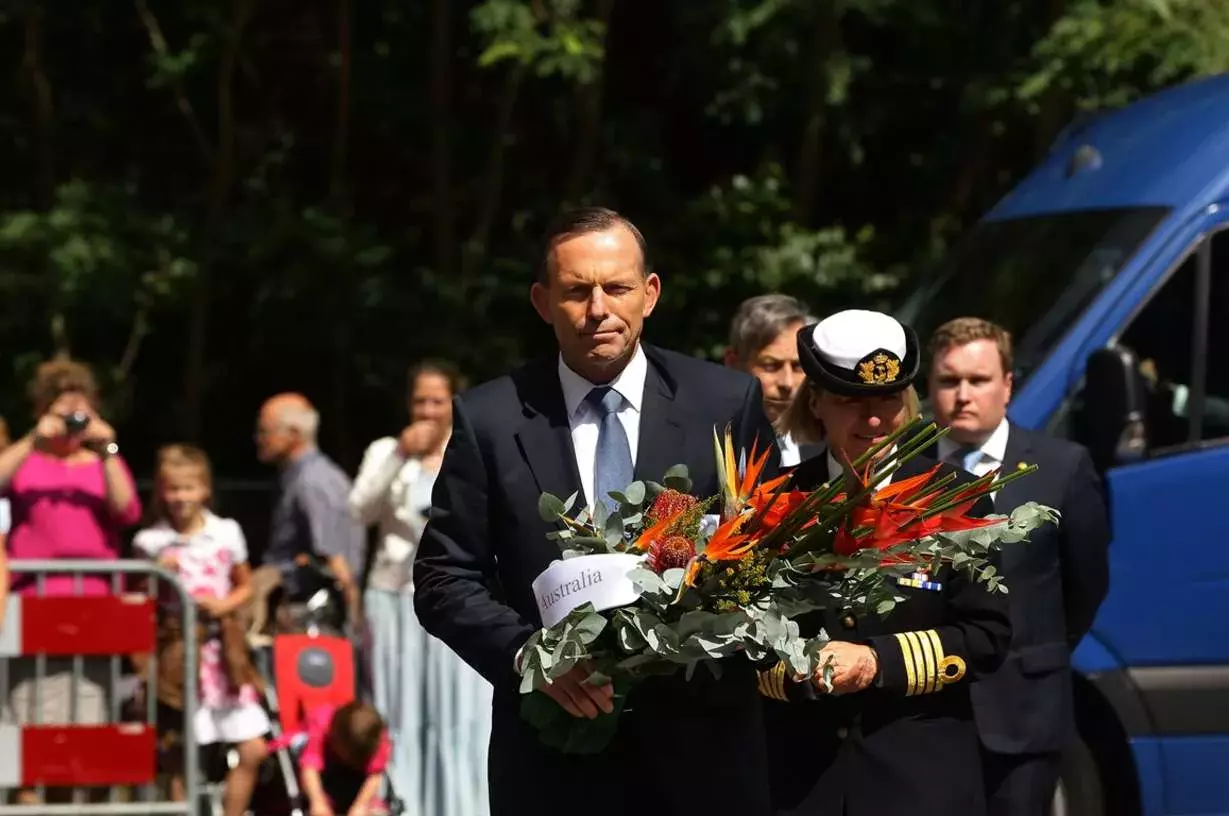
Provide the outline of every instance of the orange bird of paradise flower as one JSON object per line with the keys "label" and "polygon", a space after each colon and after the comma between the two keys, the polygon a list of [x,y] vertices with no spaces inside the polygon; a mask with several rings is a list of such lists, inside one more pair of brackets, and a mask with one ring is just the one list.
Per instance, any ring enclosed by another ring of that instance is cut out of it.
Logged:
{"label": "orange bird of paradise flower", "polygon": [[[974,529],[999,523],[997,519],[971,518],[966,515],[973,505],[987,490],[974,484],[951,496],[939,512],[931,512],[934,502],[943,491],[922,492],[942,467],[937,465],[927,472],[896,482],[877,490],[860,506],[851,511],[847,524],[839,531],[833,543],[834,551],[840,555],[849,556],[863,549],[885,550],[936,533]],[[867,481],[849,468],[846,479],[854,487],[864,487]],[[850,529],[870,529],[869,534],[854,536]]]}

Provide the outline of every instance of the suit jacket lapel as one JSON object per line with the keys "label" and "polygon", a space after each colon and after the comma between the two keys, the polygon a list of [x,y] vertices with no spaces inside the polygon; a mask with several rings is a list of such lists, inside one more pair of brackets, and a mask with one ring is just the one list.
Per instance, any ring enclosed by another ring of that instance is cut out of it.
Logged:
{"label": "suit jacket lapel", "polygon": [[[1021,464],[1028,464],[1031,451],[1031,446],[1026,432],[1010,423],[1008,440],[1005,452],[1005,457],[1001,467],[1001,474],[1005,476],[1015,472]],[[1027,500],[1026,492],[1022,492],[1030,476],[1007,485],[994,497],[995,513],[1007,513]]]}
{"label": "suit jacket lapel", "polygon": [[553,358],[525,369],[525,379],[520,388],[525,418],[516,435],[522,453],[534,477],[540,492],[549,492],[565,500],[574,493],[578,494],[577,508],[588,502],[583,494],[565,405],[557,374],[557,361]]}
{"label": "suit jacket lapel", "polygon": [[636,459],[635,474],[636,480],[660,482],[669,468],[684,462],[687,440],[686,407],[676,399],[677,393],[673,382],[667,379],[654,360],[653,354],[648,354],[649,363],[640,418],[639,440]]}

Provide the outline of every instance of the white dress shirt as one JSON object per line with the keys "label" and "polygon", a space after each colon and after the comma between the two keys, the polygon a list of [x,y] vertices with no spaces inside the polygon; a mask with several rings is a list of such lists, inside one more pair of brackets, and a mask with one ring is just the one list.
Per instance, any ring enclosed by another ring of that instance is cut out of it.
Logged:
{"label": "white dress shirt", "polygon": [[368,578],[368,587],[390,592],[412,592],[411,580],[413,557],[426,525],[436,473],[425,469],[417,458],[404,458],[400,453],[398,438],[387,437],[375,440],[365,453],[349,497],[351,515],[364,526],[377,525],[378,538],[374,558]]}
{"label": "white dress shirt", "polygon": [[[986,440],[979,448],[980,455],[968,470],[975,476],[980,477],[1002,467],[1005,463],[1010,426],[1009,422],[1005,417]],[[946,459],[962,447],[945,435],[939,440],[938,447],[940,459]],[[996,494],[991,493],[991,500],[995,500]]]}
{"label": "white dress shirt", "polygon": [[[1010,427],[1008,420],[1004,418],[988,438],[979,446],[980,458],[974,462],[970,472],[979,477],[999,468],[1004,464]],[[945,460],[962,447],[955,442],[948,436],[945,436],[939,440],[938,449],[940,459]]]}
{"label": "white dress shirt", "polygon": [[793,440],[791,435],[786,434],[777,437],[777,441],[780,453],[780,463],[782,467],[792,467],[800,464],[801,458],[800,446]]}
{"label": "white dress shirt", "polygon": [[[597,386],[570,369],[560,355],[558,373],[569,423],[576,462],[584,494],[592,510],[595,479],[596,454],[601,418],[601,414],[584,400],[590,391]],[[640,430],[640,422],[647,371],[647,359],[641,347],[637,346],[635,353],[625,368],[608,386],[620,394],[625,400],[616,415],[625,430],[630,448],[631,462],[635,467]]]}

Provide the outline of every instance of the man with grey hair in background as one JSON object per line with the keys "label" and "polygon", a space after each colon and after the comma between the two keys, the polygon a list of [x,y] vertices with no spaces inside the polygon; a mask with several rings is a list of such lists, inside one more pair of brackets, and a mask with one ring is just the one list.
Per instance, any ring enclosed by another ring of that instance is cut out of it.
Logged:
{"label": "man with grey hair in background", "polygon": [[[791,296],[780,294],[765,294],[747,299],[740,306],[731,323],[729,343],[723,360],[727,366],[755,375],[762,385],[764,410],[770,421],[775,423],[788,407],[804,379],[800,363],[796,335],[801,327],[814,321],[804,304]],[[782,467],[792,467],[816,452],[807,446],[803,449],[787,435],[778,437]]]}
{"label": "man with grey hair in background", "polygon": [[[316,439],[320,415],[302,394],[282,393],[268,399],[260,410],[255,439],[259,461],[276,466],[281,474],[271,517],[269,538],[256,593],[268,592],[278,583],[286,590],[278,621],[279,629],[295,628],[303,604],[318,587],[310,570],[304,569],[313,557],[325,561],[340,585],[347,601],[349,620],[356,624],[360,619],[360,596],[358,580],[365,561],[365,531],[353,520],[347,504],[352,482],[341,468],[318,449]],[[265,610],[257,607],[255,629],[261,628]]]}

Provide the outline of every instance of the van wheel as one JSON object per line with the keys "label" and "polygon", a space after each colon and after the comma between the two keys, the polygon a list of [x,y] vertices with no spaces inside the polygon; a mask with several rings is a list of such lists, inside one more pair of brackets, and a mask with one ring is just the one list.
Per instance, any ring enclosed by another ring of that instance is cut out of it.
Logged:
{"label": "van wheel", "polygon": [[1063,752],[1060,762],[1060,775],[1051,810],[1051,816],[1104,816],[1106,809],[1100,768],[1088,744],[1082,738],[1078,738]]}

